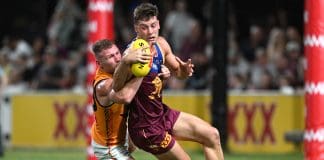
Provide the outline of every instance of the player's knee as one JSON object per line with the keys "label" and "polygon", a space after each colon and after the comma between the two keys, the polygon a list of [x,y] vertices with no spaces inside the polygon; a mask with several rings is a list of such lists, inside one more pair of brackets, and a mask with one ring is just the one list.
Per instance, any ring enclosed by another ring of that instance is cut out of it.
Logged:
{"label": "player's knee", "polygon": [[208,146],[213,147],[220,145],[220,135],[218,129],[214,128],[215,127],[210,127],[209,131],[208,132],[208,136],[207,134],[208,138],[208,142],[207,140]]}

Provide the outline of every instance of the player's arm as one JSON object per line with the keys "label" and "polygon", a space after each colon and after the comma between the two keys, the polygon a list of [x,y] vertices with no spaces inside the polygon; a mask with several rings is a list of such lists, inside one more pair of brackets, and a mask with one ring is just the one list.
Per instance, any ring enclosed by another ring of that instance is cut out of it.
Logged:
{"label": "player's arm", "polygon": [[98,83],[95,87],[95,93],[94,93],[96,98],[101,105],[104,106],[109,106],[113,103],[108,96],[111,90],[112,90],[111,86],[113,81],[112,79],[105,79],[98,82]]}
{"label": "player's arm", "polygon": [[187,62],[182,61],[179,57],[176,57],[173,53],[169,44],[163,37],[159,37],[158,40],[159,45],[161,46],[164,52],[165,60],[165,65],[170,69],[171,73],[182,79],[185,78],[192,76],[193,70],[194,65],[191,63],[191,59],[188,59]]}
{"label": "player's arm", "polygon": [[114,79],[113,88],[116,92],[117,92],[123,88],[123,87],[129,79],[133,76],[130,70],[131,65],[134,63],[140,62],[141,63],[148,63],[151,57],[150,54],[148,54],[142,51],[142,49],[133,49],[129,48],[125,50],[124,55],[121,60],[121,61],[115,70],[113,78]]}
{"label": "player's arm", "polygon": [[106,79],[99,82],[96,87],[96,97],[101,105],[105,106],[109,106],[113,103],[118,103],[122,104],[126,103],[130,103],[133,98],[135,95],[141,83],[143,78],[133,78],[133,79],[126,83],[125,85],[120,91],[116,92],[112,89],[113,79]]}
{"label": "player's arm", "polygon": [[133,78],[127,82],[123,88],[116,92],[115,91],[114,89],[111,90],[109,94],[109,99],[117,103],[121,103],[125,104],[125,103],[127,104],[131,102],[137,92],[138,89],[142,82],[143,78],[141,77],[135,77]]}
{"label": "player's arm", "polygon": [[124,86],[129,79],[133,76],[130,70],[130,66],[131,64],[122,59],[121,61],[115,70],[113,77],[114,81],[112,88],[116,91],[120,91]]}

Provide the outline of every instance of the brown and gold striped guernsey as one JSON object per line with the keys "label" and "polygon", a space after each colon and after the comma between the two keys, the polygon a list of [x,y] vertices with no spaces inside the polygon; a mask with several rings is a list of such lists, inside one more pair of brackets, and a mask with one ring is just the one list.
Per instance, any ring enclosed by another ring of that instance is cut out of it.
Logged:
{"label": "brown and gold striped guernsey", "polygon": [[[127,128],[126,123],[127,116],[125,107],[123,104],[119,104],[113,103],[109,106],[104,106],[100,104],[96,97],[95,92],[94,93],[94,105],[93,110],[94,108],[95,121],[93,124],[91,131],[91,135],[95,142],[101,145],[105,146],[109,146],[123,144],[125,143],[125,137]],[[99,68],[98,68],[96,72],[95,78],[94,80],[93,87],[95,88],[98,83],[103,80],[107,79],[112,78],[111,74],[106,73]]]}

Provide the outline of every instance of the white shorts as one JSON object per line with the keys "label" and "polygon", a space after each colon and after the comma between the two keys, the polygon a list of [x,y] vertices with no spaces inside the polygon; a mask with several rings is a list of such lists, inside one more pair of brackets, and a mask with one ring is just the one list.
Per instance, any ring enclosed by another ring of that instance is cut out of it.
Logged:
{"label": "white shorts", "polygon": [[106,147],[108,146],[103,146],[97,143],[93,140],[92,139],[91,145],[93,149],[94,153],[94,154],[98,160],[127,160],[131,158],[131,156],[128,150],[128,149],[127,145],[120,145],[112,146]]}

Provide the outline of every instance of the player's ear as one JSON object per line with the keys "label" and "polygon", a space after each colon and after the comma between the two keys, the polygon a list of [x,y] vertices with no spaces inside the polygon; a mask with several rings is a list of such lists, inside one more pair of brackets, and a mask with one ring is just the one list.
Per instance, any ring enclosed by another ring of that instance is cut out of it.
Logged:
{"label": "player's ear", "polygon": [[134,29],[137,35],[138,31],[138,25],[136,24],[134,24]]}
{"label": "player's ear", "polygon": [[96,63],[99,67],[100,66],[100,62],[97,60],[96,59]]}

